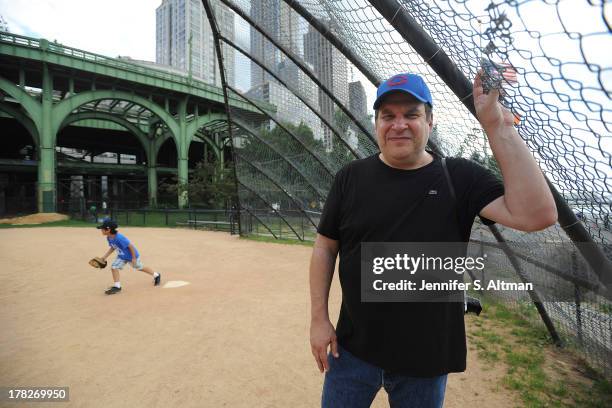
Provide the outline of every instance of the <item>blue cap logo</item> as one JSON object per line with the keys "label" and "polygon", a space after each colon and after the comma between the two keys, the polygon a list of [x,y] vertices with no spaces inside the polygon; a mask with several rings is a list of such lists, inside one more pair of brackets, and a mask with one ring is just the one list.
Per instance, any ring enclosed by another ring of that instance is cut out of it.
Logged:
{"label": "blue cap logo", "polygon": [[407,82],[408,82],[408,76],[404,74],[399,74],[387,80],[387,84],[389,87],[393,87],[401,85]]}

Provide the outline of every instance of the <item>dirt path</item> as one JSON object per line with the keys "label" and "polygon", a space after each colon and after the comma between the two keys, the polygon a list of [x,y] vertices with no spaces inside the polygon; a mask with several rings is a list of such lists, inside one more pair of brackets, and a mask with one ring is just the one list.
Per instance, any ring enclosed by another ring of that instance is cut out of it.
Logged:
{"label": "dirt path", "polygon": [[[70,386],[70,401],[56,406],[101,407],[314,407],[319,405],[322,380],[310,353],[308,341],[309,307],[307,269],[310,253],[309,247],[252,242],[220,233],[170,229],[126,228],[122,230],[139,248],[144,263],[160,271],[164,280],[187,280],[191,285],[170,289],[154,288],[148,275],[130,270],[122,273],[123,293],[106,297],[102,291],[111,283],[110,272],[95,270],[86,264],[90,257],[103,254],[106,249],[103,237],[93,228],[0,229],[0,386]],[[502,368],[488,369],[469,352],[468,372],[449,376],[445,407],[516,407],[517,397],[497,385]],[[338,283],[335,279],[331,295],[333,315],[337,316],[340,298]],[[386,396],[380,392],[373,407],[387,407]]]}

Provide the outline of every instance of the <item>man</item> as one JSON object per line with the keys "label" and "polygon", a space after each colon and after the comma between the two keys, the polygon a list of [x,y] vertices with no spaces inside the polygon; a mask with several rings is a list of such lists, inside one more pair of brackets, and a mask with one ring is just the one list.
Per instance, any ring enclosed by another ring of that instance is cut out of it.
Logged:
{"label": "man", "polygon": [[[448,159],[447,166],[455,193],[453,198],[440,159],[425,150],[433,124],[433,102],[429,89],[421,77],[413,74],[399,74],[387,80],[379,87],[374,105],[376,137],[381,152],[366,159],[353,161],[338,172],[328,196],[318,229],[310,266],[311,318],[310,338],[312,351],[319,369],[326,372],[322,400],[323,407],[368,407],[381,387],[387,390],[391,407],[442,407],[447,373],[465,371],[466,351],[463,305],[458,303],[361,303],[360,280],[361,242],[468,242],[475,215],[480,215],[487,224],[498,223],[524,231],[540,230],[556,223],[557,213],[552,195],[537,164],[515,129],[513,115],[498,102],[499,93],[496,89],[484,94],[480,75],[474,80],[473,93],[477,116],[486,134],[503,176],[503,184],[488,170],[466,159]],[[328,297],[336,258],[340,253],[339,274],[342,291],[342,304],[336,332],[328,316]]]}

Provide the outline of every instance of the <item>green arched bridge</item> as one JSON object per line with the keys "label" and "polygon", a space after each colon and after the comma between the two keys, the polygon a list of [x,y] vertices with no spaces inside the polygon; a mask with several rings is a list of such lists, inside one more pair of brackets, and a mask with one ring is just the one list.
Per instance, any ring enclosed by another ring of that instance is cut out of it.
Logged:
{"label": "green arched bridge", "polygon": [[[223,151],[227,141],[218,130],[228,129],[223,90],[171,69],[121,58],[111,58],[47,41],[2,32],[0,36],[0,114],[3,119],[18,122],[31,136],[33,147],[33,160],[1,158],[0,167],[8,171],[26,167],[37,169],[36,185],[37,209],[42,212],[52,212],[57,210],[57,168],[86,168],[109,172],[139,172],[147,175],[149,204],[155,204],[157,197],[158,173],[177,173],[179,182],[187,182],[190,147],[195,143],[202,145],[219,161],[223,162]],[[136,152],[137,164],[114,164],[75,162],[58,163],[58,134],[70,127],[79,126],[85,132],[66,132],[67,146],[89,150],[92,156],[109,150],[104,149],[122,146]],[[252,105],[233,97],[229,97],[230,107],[257,115]],[[163,145],[170,145],[170,154],[177,156],[167,161],[171,166],[158,164],[158,156]],[[94,130],[111,132],[120,136],[112,140],[94,140],[83,133],[97,134]],[[185,192],[178,197],[179,207],[188,204]],[[14,137],[8,130],[3,137]]]}

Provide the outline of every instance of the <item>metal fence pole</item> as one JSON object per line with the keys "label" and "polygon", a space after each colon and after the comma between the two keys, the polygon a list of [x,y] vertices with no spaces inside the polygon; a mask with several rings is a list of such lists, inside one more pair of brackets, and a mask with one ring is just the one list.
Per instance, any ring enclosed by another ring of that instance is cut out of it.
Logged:
{"label": "metal fence pole", "polygon": [[[562,347],[563,343],[556,329],[541,300],[539,294],[534,290],[528,290],[527,292],[536,308],[550,335],[555,345]],[[502,250],[504,251],[516,273],[523,283],[526,283],[528,280],[520,265],[519,261],[508,245],[505,239],[494,224],[489,227],[498,241]]]}
{"label": "metal fence pole", "polygon": [[[484,256],[484,248],[483,237],[483,233],[484,232],[480,231],[480,246],[479,244],[480,251],[479,249],[480,254],[479,254],[481,258]],[[485,281],[485,268],[482,268],[481,275],[481,283],[484,283]],[[480,291],[482,294],[483,290],[482,285]]]}
{"label": "metal fence pole", "polygon": [[[577,335],[579,343],[581,346],[584,344],[583,333],[582,321],[581,300],[581,294],[580,287],[574,282],[575,307],[576,311],[576,317]],[[574,276],[578,276],[578,264],[576,250],[574,249],[571,254],[572,272]]]}

